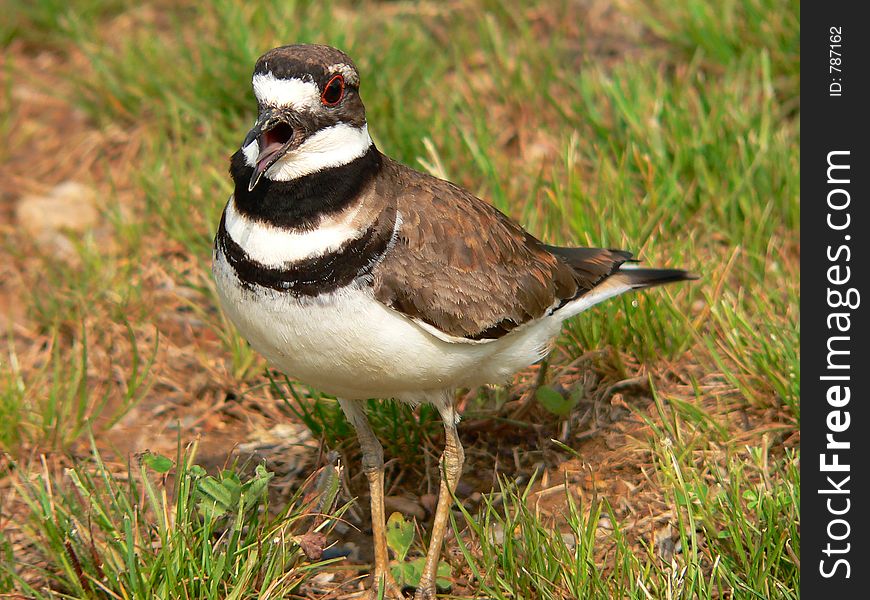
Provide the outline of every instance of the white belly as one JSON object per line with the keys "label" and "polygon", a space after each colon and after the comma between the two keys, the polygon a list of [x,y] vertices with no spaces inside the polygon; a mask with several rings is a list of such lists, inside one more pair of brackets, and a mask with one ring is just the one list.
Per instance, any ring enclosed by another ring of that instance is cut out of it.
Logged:
{"label": "white belly", "polygon": [[485,343],[454,343],[437,337],[403,315],[379,303],[365,285],[352,285],[335,292],[314,297],[299,297],[262,287],[250,290],[243,287],[221,253],[215,256],[213,269],[222,306],[244,337],[278,369],[324,392],[350,399],[395,397],[404,400],[414,400],[420,392],[471,386],[492,382],[503,382],[518,370],[544,358],[560,328],[561,318],[549,317],[522,327],[498,340]]}

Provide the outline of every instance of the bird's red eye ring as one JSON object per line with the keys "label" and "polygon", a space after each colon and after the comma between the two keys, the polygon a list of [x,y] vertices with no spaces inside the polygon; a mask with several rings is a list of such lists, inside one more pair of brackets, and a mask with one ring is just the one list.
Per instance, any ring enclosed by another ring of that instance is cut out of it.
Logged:
{"label": "bird's red eye ring", "polygon": [[337,74],[331,78],[324,88],[321,97],[322,103],[326,106],[335,106],[341,101],[344,96],[345,88],[344,76]]}

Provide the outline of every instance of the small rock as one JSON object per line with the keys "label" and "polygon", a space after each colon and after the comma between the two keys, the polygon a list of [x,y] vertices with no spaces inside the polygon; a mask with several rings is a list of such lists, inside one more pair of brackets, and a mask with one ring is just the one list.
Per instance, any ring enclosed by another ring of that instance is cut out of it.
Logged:
{"label": "small rock", "polygon": [[56,186],[47,195],[41,196],[32,195],[21,198],[17,204],[16,215],[19,224],[28,234],[37,235],[45,231],[68,231],[81,233],[92,227],[98,222],[99,214],[96,207],[96,193],[92,188],[73,181],[67,181]]}
{"label": "small rock", "polygon": [[437,500],[437,496],[433,494],[424,494],[419,497],[419,502],[422,507],[430,514],[434,514],[436,508]]}
{"label": "small rock", "polygon": [[384,499],[384,504],[387,515],[393,512],[398,512],[406,516],[410,516],[414,517],[418,520],[422,520],[426,514],[424,508],[421,504],[400,496],[386,496]]}
{"label": "small rock", "polygon": [[348,558],[354,549],[345,545],[333,545],[323,549],[321,556],[321,560],[329,560],[337,558]]}
{"label": "small rock", "polygon": [[340,545],[341,551],[341,555],[345,556],[350,562],[366,562],[372,559],[370,554],[367,555],[368,547],[363,548],[354,542],[350,541],[345,541]]}
{"label": "small rock", "polygon": [[672,536],[672,530],[671,525],[667,524],[655,532],[655,544],[658,550],[660,557],[666,562],[670,562],[674,556],[675,546]]}
{"label": "small rock", "polygon": [[327,571],[321,571],[311,577],[311,582],[316,585],[324,585],[330,583],[335,579],[336,573]]}
{"label": "small rock", "polygon": [[16,207],[16,220],[22,231],[30,236],[44,251],[57,253],[63,258],[72,258],[75,254],[75,247],[67,233],[81,234],[95,227],[99,221],[99,212],[97,208],[96,193],[94,189],[73,181],[68,181],[58,185],[45,196],[31,195],[20,198]]}
{"label": "small rock", "polygon": [[504,545],[504,530],[500,524],[495,524],[490,533],[490,541],[495,545]]}
{"label": "small rock", "polygon": [[675,551],[675,545],[673,541],[669,538],[665,538],[659,542],[659,553],[662,559],[666,562],[670,562],[673,558]]}
{"label": "small rock", "polygon": [[462,498],[469,496],[475,489],[468,483],[461,480],[457,484],[455,494],[457,497]]}

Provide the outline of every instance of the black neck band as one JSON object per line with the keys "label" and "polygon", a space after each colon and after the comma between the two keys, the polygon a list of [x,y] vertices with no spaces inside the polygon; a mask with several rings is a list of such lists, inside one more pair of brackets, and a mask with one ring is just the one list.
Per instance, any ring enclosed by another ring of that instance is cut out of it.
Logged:
{"label": "black neck band", "polygon": [[334,291],[370,274],[389,246],[395,223],[395,212],[388,211],[373,223],[360,237],[346,242],[336,250],[322,255],[300,260],[281,267],[266,266],[248,256],[242,247],[231,238],[226,228],[224,213],[215,239],[215,246],[224,256],[244,287],[252,290],[256,285],[299,296],[315,296]]}
{"label": "black neck band", "polygon": [[321,216],[337,213],[353,203],[365,186],[378,172],[383,159],[373,143],[366,153],[347,164],[329,168],[289,181],[275,181],[263,177],[254,189],[249,192],[248,187],[253,169],[245,164],[245,157],[240,149],[231,158],[230,172],[235,184],[234,201],[239,213],[249,218],[281,228],[302,230],[313,229]]}

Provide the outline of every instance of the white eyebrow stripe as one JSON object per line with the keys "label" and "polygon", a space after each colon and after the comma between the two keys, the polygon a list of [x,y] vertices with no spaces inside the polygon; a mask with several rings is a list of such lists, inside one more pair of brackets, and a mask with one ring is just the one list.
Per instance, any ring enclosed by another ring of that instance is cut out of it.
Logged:
{"label": "white eyebrow stripe", "polygon": [[340,73],[344,78],[347,84],[355,86],[359,85],[359,80],[354,69],[349,65],[344,63],[340,63],[332,66],[330,72],[333,73]]}
{"label": "white eyebrow stripe", "polygon": [[316,84],[312,81],[306,81],[298,78],[284,79],[279,79],[270,72],[265,74],[259,73],[254,75],[252,80],[254,92],[260,103],[272,106],[286,106],[298,110],[312,110],[320,104],[320,92]]}

